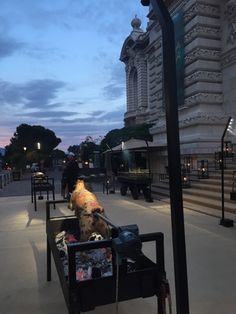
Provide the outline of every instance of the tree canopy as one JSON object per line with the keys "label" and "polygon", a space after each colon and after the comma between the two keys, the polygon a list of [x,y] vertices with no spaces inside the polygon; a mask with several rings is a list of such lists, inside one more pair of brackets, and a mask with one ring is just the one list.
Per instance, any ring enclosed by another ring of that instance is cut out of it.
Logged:
{"label": "tree canopy", "polygon": [[7,162],[16,167],[22,167],[26,161],[35,162],[39,161],[39,157],[44,159],[50,155],[54,148],[58,146],[62,139],[56,137],[55,133],[51,130],[50,130],[38,125],[33,125],[33,126],[26,124],[20,124],[16,129],[16,131],[13,136],[10,140],[10,144],[5,147],[6,151],[5,158]]}
{"label": "tree canopy", "polygon": [[68,151],[73,153],[77,156],[80,161],[85,162],[91,160],[93,160],[94,156],[94,151],[100,151],[100,144],[96,144],[102,139],[100,137],[95,139],[91,136],[86,136],[85,140],[83,141],[78,145],[69,146]]}
{"label": "tree canopy", "polygon": [[153,125],[149,124],[139,124],[131,126],[125,127],[124,127],[120,129],[114,129],[107,133],[103,140],[101,142],[101,150],[105,152],[108,148],[112,148],[118,145],[123,141],[127,141],[130,139],[140,139],[145,140],[152,141],[152,136],[149,131],[149,128]]}

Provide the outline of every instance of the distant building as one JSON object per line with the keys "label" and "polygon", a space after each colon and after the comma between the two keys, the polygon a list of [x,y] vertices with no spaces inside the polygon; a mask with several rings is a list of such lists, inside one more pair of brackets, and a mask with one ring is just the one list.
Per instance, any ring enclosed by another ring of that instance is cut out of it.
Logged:
{"label": "distant building", "polygon": [[[197,165],[197,160],[206,159],[213,163],[216,154],[220,149],[220,140],[229,116],[236,116],[236,0],[171,0],[165,1],[172,16],[176,27],[176,58],[177,74],[180,138],[182,163],[185,156],[190,156],[193,164]],[[163,85],[162,66],[162,34],[160,26],[150,4],[148,17],[149,21],[145,32],[141,27],[141,21],[137,16],[131,21],[132,30],[130,34],[125,40],[121,49],[120,60],[125,64],[127,99],[127,108],[124,118],[125,126],[145,122],[149,122],[154,124],[150,130],[157,148],[156,152],[152,156],[152,162],[157,172],[163,172],[167,164],[167,151],[165,107],[162,89]],[[236,143],[235,138],[229,139]]]}

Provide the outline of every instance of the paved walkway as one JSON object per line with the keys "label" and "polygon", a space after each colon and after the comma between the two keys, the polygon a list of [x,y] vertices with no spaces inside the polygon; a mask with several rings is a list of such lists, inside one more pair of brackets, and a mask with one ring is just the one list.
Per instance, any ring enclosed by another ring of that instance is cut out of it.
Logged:
{"label": "paved walkway", "polygon": [[[46,279],[46,244],[45,221],[45,200],[38,201],[38,211],[34,211],[31,201],[29,180],[12,182],[0,192],[0,231],[1,235],[0,252],[0,281],[1,285],[0,294],[0,314],[23,314],[27,313],[40,314],[66,314],[67,310],[56,271],[53,263],[52,281],[48,283]],[[190,314],[236,314],[236,283],[235,279],[236,267],[236,227],[228,228],[220,226],[218,218],[185,209],[185,224],[190,310]],[[122,197],[118,194],[102,194],[102,186],[96,185],[94,189],[99,199],[105,208],[109,218],[118,225],[136,223],[139,227],[141,233],[160,231],[164,233],[165,239],[165,259],[167,275],[171,288],[173,303],[173,313],[176,313],[175,308],[174,275],[171,222],[169,204],[161,202],[147,203],[143,200],[134,201],[129,195]],[[157,313],[156,297],[144,299],[138,299],[119,303],[119,314],[151,314]],[[95,308],[95,311],[87,312],[91,314],[117,314],[114,304]],[[59,205],[56,210],[57,215],[69,213],[65,205]],[[145,246],[144,253],[152,258],[154,254],[153,247]],[[59,177],[57,173],[56,188],[56,198],[60,200]]]}

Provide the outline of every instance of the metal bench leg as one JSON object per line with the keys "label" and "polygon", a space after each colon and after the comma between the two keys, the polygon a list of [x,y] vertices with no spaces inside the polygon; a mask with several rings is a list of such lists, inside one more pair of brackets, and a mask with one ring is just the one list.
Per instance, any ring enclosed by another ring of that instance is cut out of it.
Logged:
{"label": "metal bench leg", "polygon": [[47,239],[47,281],[51,281],[51,252],[50,245],[48,240],[48,236]]}
{"label": "metal bench leg", "polygon": [[36,202],[37,204],[36,196],[36,192],[34,189],[34,210],[37,211],[37,205]]}
{"label": "metal bench leg", "polygon": [[80,309],[80,305],[77,295],[76,296],[75,292],[70,291],[70,295],[69,297],[70,301],[69,308],[69,314],[81,314]]}
{"label": "metal bench leg", "polygon": [[[53,200],[55,200],[55,189],[52,190],[53,196]],[[55,203],[54,202],[53,207],[55,210],[56,208]]]}

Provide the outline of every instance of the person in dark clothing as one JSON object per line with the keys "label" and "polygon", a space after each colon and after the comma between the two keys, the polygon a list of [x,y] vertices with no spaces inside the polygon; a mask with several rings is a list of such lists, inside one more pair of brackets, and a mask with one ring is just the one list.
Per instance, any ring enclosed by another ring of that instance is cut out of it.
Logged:
{"label": "person in dark clothing", "polygon": [[[67,156],[68,160],[65,168],[62,175],[62,183],[61,181],[62,187],[62,191],[64,191],[64,196],[68,198],[69,194],[73,192],[75,184],[79,174],[79,167],[74,154],[70,152]],[[67,193],[65,193],[66,190]]]}

